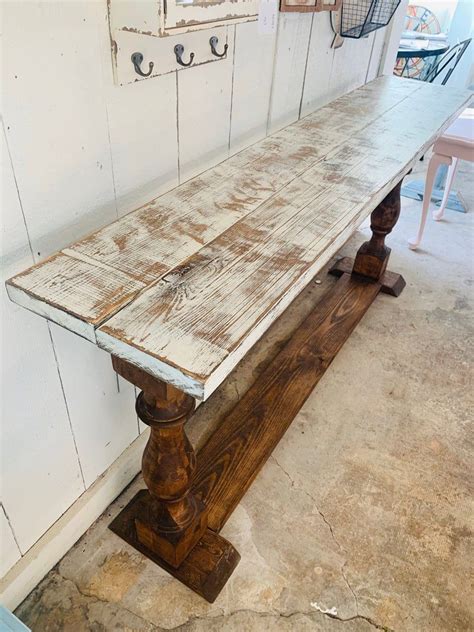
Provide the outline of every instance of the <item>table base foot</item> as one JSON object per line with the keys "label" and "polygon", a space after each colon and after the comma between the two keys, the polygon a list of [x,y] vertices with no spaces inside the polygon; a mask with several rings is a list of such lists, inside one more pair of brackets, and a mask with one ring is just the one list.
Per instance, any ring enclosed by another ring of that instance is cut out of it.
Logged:
{"label": "table base foot", "polygon": [[147,490],[141,490],[117,516],[109,526],[112,531],[126,542],[209,602],[213,603],[226,583],[240,560],[240,555],[231,543],[216,533],[208,529],[177,569],[167,563],[160,557],[140,542],[137,537],[135,522],[137,518],[147,514],[148,508],[151,498]]}
{"label": "table base foot", "polygon": [[[402,275],[385,270],[379,282],[381,285],[380,291],[395,297],[399,296],[405,287],[406,283]],[[329,271],[330,274],[339,277],[343,275],[344,273],[351,274],[353,267],[354,259],[349,257],[340,258]]]}

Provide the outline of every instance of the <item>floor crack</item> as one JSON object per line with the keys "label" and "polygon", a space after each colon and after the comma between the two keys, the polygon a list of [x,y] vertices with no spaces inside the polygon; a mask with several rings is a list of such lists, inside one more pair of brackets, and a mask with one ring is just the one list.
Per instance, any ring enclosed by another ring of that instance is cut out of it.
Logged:
{"label": "floor crack", "polygon": [[[348,579],[345,570],[348,563],[348,559],[345,559],[340,569],[341,574],[344,581],[354,600],[356,615],[347,619],[343,619],[336,614],[322,611],[322,614],[340,621],[350,621],[359,618],[366,621],[378,629],[390,632],[394,632],[389,628],[378,624],[370,618],[359,613],[359,604],[357,596]],[[336,536],[333,528],[331,524],[324,514],[319,508],[316,499],[308,491],[297,485],[292,477],[283,467],[279,462],[273,454],[271,457],[275,463],[286,476],[290,482],[292,487],[306,495],[313,503],[316,510],[327,527],[334,541],[345,558],[347,552],[341,544]]]}
{"label": "floor crack", "polygon": [[[111,605],[110,602],[95,595],[81,589],[75,580],[65,577],[57,567],[55,570],[61,579],[66,582],[70,582],[81,596],[87,599],[90,599],[96,602],[102,603],[107,605]],[[155,626],[151,622],[145,619],[141,616],[135,612],[124,606],[121,602],[114,603],[122,610],[135,617],[141,621],[148,626]],[[166,632],[166,628],[156,626],[154,629],[158,632]]]}
{"label": "floor crack", "polygon": [[362,615],[356,615],[347,618],[343,618],[331,613],[323,612],[316,610],[307,611],[301,610],[291,611],[286,613],[276,612],[264,612],[252,609],[241,608],[233,611],[227,614],[224,614],[213,617],[198,616],[192,617],[186,622],[175,627],[169,628],[169,632],[184,632],[193,622],[198,621],[212,620],[216,622],[221,618],[230,618],[240,614],[250,614],[255,615],[261,618],[273,618],[277,617],[287,619],[300,615],[302,616],[313,617],[323,616],[344,623],[356,620],[363,620],[376,629],[385,632],[396,632],[390,628],[380,625],[373,621],[370,617],[366,617]]}

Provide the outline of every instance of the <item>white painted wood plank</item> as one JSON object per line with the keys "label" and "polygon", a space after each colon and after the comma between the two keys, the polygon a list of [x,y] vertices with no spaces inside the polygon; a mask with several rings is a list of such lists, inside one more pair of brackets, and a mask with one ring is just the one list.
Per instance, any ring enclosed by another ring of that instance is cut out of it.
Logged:
{"label": "white painted wood plank", "polygon": [[265,137],[269,112],[272,80],[273,63],[275,51],[276,33],[259,35],[257,22],[248,22],[236,25],[234,70],[232,94],[232,113],[230,143],[230,152],[234,153]]}
{"label": "white painted wood plank", "polygon": [[114,171],[118,214],[122,215],[138,207],[178,184],[178,160],[176,118],[176,79],[174,73],[119,88],[109,85],[106,94],[112,158]]}
{"label": "white painted wood plank", "polygon": [[[1,370],[2,396],[1,410],[3,450],[1,464],[2,498],[9,513],[9,518],[23,554],[84,490],[81,475],[47,324],[33,315],[9,301],[3,287],[2,292],[2,366]],[[3,268],[3,272],[7,275],[25,267],[28,262],[20,259]]]}
{"label": "white painted wood plank", "polygon": [[371,33],[368,37],[357,39],[345,38],[343,46],[334,50],[334,54],[329,85],[328,95],[331,100],[359,87],[365,83],[375,33]]}
{"label": "white painted wood plank", "polygon": [[8,297],[12,302],[53,323],[56,323],[92,343],[96,343],[95,333],[95,329],[93,325],[82,320],[73,315],[46,302],[42,299],[33,296],[27,292],[7,282],[6,289]]}
{"label": "white painted wood plank", "polygon": [[[355,133],[416,89],[416,85],[405,82],[393,83],[388,78],[378,84],[358,93],[357,100],[351,95],[340,101],[337,113],[330,107],[322,109],[311,117],[309,132],[306,119],[289,130],[284,130],[236,155],[224,163],[151,202],[144,207],[64,250],[67,254],[92,259],[99,265],[106,265],[145,281],[154,281],[165,271],[206,243],[259,204],[263,200],[316,160],[320,158],[347,134]],[[251,175],[244,180],[241,176],[242,168]],[[325,124],[329,116],[333,122],[333,127]],[[187,251],[189,241],[194,242],[193,249]],[[180,244],[184,247],[184,252],[179,251]]]}
{"label": "white painted wood plank", "polygon": [[2,175],[1,188],[1,206],[0,237],[0,255],[2,259],[2,264],[8,265],[9,260],[26,259],[31,266],[33,261],[28,242],[28,237],[18,194],[15,180],[3,127],[3,120],[0,132],[0,170]]}
{"label": "white painted wood plank", "polygon": [[312,18],[312,14],[306,13],[279,13],[279,19],[275,61],[274,65],[271,101],[268,129],[269,134],[293,122],[298,119],[303,86]]}
{"label": "white painted wood plank", "polygon": [[[3,43],[2,104],[5,123],[17,179],[22,195],[23,206],[36,258],[44,257],[85,233],[114,219],[116,215],[102,76],[103,51],[101,40],[107,33],[105,3],[88,2],[30,3],[14,2],[3,4]],[[18,36],[18,23],[28,37]],[[110,67],[110,54],[107,61]]]}
{"label": "white painted wood plank", "polygon": [[64,390],[69,407],[71,424],[73,429],[86,486],[90,486],[132,442],[138,435],[138,428],[134,407],[135,395],[133,385],[119,378],[113,370],[109,354],[102,351],[94,345],[88,344],[64,329],[54,325],[51,329],[57,352],[57,356]]}
{"label": "white painted wood plank", "polygon": [[[11,298],[17,302],[22,301],[24,306],[75,332],[94,342],[93,330],[94,326],[104,321],[110,315],[132,299],[146,285],[120,272],[98,265],[93,261],[82,260],[62,253],[58,253],[20,274],[8,282],[7,289]],[[45,311],[41,306],[42,302],[55,309]],[[27,294],[22,299],[20,290]]]}
{"label": "white painted wood plank", "polygon": [[21,557],[21,553],[16,542],[10,525],[7,518],[3,505],[0,503],[0,577],[3,577],[10,569]]}
{"label": "white painted wood plank", "polygon": [[[211,35],[218,38],[217,50],[221,52],[228,39],[228,30],[234,30],[234,26],[215,26],[211,30],[207,24],[207,33],[200,31],[190,32],[185,35],[171,32],[165,37],[152,37],[131,31],[113,31],[112,61],[116,64],[116,82],[121,85],[133,84],[143,82],[150,83],[158,76],[170,73],[191,71],[200,65],[207,64],[219,64],[225,62],[225,58],[218,58],[212,52],[209,41]],[[185,45],[187,51],[194,53],[193,65],[188,69],[182,66],[177,61],[173,48],[178,44]],[[143,56],[142,70],[147,73],[149,69],[149,62],[153,62],[153,67],[149,76],[143,77],[136,73],[131,57],[138,50]]]}
{"label": "white painted wood plank", "polygon": [[304,84],[304,91],[301,110],[301,116],[305,116],[316,109],[325,105],[331,101],[329,88],[334,52],[331,46],[334,36],[327,13],[323,12],[314,15],[308,54],[307,66]]}
{"label": "white painted wood plank", "polygon": [[138,2],[135,0],[110,0],[110,17],[113,28],[124,28],[133,29],[148,33],[158,34],[159,28],[159,4],[157,0],[141,0]]}
{"label": "white painted wood plank", "polygon": [[[231,27],[228,31],[229,50],[226,59],[219,63],[208,64],[177,73],[178,99],[178,120],[180,180],[182,182],[202,172],[228,157],[230,117],[234,38],[234,31]],[[190,52],[185,48],[185,61]]]}
{"label": "white painted wood plank", "polygon": [[367,70],[367,74],[366,81],[369,82],[375,79],[380,73],[381,60],[385,42],[389,32],[388,27],[375,31],[373,46],[369,64]]}
{"label": "white painted wood plank", "polygon": [[[130,345],[129,358],[137,363],[157,361],[154,375],[160,371],[159,363],[181,369],[185,378],[202,383],[204,398],[226,377],[228,371],[242,356],[242,351],[250,347],[273,321],[290,298],[295,296],[409,169],[420,154],[433,142],[437,135],[464,105],[469,98],[469,93],[455,91],[443,93],[436,89],[427,89],[421,84],[411,100],[406,99],[380,117],[367,129],[348,139],[327,156],[262,205],[147,290],[99,329],[97,336],[99,346],[106,343],[108,351],[113,351],[112,337],[119,341],[121,354],[126,344]],[[417,126],[400,128],[400,121],[417,120]],[[357,108],[357,92],[353,97]]]}
{"label": "white painted wood plank", "polygon": [[46,323],[9,301],[3,283],[4,279],[33,263],[12,170],[4,142],[2,148],[2,259],[1,358],[1,407],[0,416],[2,447],[2,457],[0,461],[0,477],[2,488],[2,500],[6,507],[18,543],[23,554],[84,490],[50,337]]}

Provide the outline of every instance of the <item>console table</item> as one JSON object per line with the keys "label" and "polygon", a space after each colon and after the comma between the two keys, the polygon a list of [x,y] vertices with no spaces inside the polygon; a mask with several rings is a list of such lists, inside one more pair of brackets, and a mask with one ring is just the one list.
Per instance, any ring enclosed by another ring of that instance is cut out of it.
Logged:
{"label": "console table", "polygon": [[[470,100],[470,92],[393,77],[384,77],[371,82],[245,150],[10,279],[6,284],[11,300],[77,334],[110,353],[115,371],[141,389],[135,406],[140,419],[152,429],[143,457],[143,477],[147,485],[111,523],[114,532],[211,603],[216,598],[240,559],[237,550],[218,533],[330,363],[380,291],[397,296],[403,290],[404,279],[386,269],[390,251],[384,242],[400,215],[400,187],[403,178]],[[340,248],[371,212],[372,235],[352,260],[342,259],[332,271],[341,277],[196,455],[183,428],[194,411],[195,399],[206,400],[282,312]]]}

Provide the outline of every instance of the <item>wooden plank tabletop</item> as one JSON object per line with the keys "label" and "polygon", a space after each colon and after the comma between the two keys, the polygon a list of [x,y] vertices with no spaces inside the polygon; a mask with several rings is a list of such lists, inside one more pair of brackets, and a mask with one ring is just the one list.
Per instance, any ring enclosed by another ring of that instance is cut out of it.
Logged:
{"label": "wooden plank tabletop", "polygon": [[393,77],[384,77],[371,82],[245,150],[6,282],[12,300],[76,333],[200,399],[206,399],[285,308],[307,284],[465,106],[472,94],[461,90]]}

